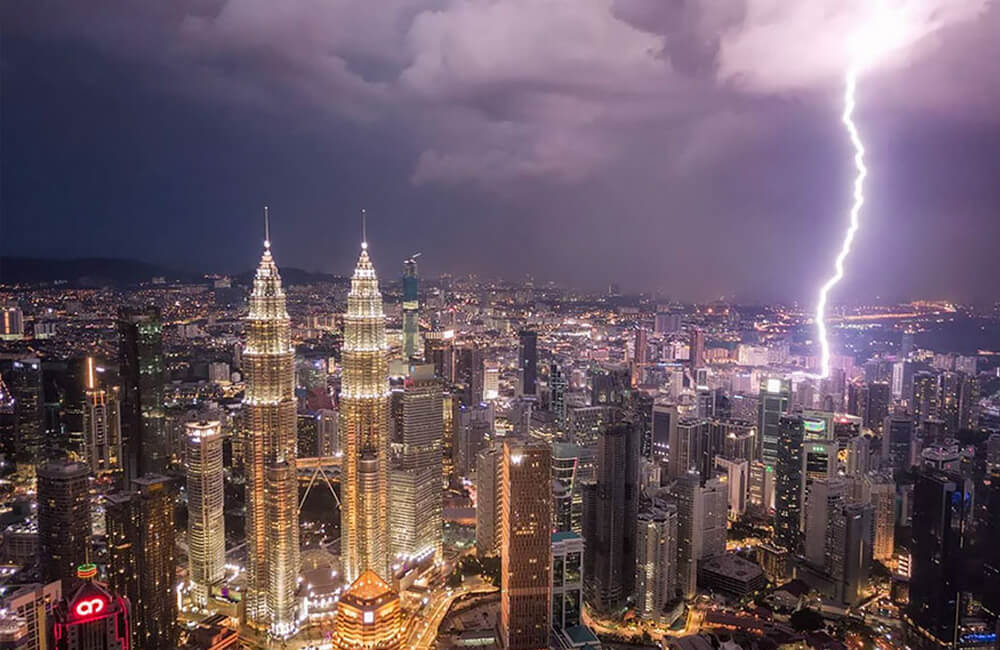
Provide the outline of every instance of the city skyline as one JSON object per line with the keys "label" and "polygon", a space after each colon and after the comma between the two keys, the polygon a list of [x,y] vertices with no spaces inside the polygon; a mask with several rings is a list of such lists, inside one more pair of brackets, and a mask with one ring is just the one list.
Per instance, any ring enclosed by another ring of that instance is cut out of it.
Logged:
{"label": "city skyline", "polygon": [[[306,38],[290,40],[291,22],[306,8],[294,5],[283,19],[245,0],[148,12],[114,2],[85,16],[68,6],[56,21],[29,9],[5,14],[3,255],[129,257],[188,269],[238,271],[255,239],[247,227],[265,202],[276,208],[275,233],[291,266],[333,273],[348,266],[353,256],[347,237],[359,208],[369,207],[383,265],[422,250],[424,271],[513,275],[506,261],[516,254],[537,277],[594,288],[610,280],[589,259],[615,260],[614,282],[638,289],[659,289],[687,300],[736,295],[759,299],[809,299],[828,262],[824,245],[842,229],[850,171],[847,146],[835,120],[840,80],[833,34],[857,21],[862,2],[841,2],[825,16],[779,7],[769,19],[754,1],[720,16],[689,2],[667,10],[645,0],[590,3],[574,15],[563,1],[538,9],[507,3],[492,22],[499,35],[519,33],[525,52],[495,51],[467,36],[490,18],[486,2],[446,3],[434,13],[421,1],[387,7],[381,20],[346,2],[318,14]],[[995,300],[997,291],[977,271],[992,258],[988,243],[1000,236],[994,177],[999,142],[993,105],[1000,96],[989,29],[1000,19],[1000,7],[975,0],[934,2],[899,55],[861,79],[858,120],[870,146],[870,210],[844,283],[833,300],[886,295]],[[434,56],[451,56],[454,46],[495,59],[495,73],[433,66]],[[804,42],[816,51],[798,70],[786,62]],[[171,224],[161,238],[141,238],[139,225]],[[58,91],[74,95],[70,120],[65,103],[44,101]],[[224,87],[218,79],[228,60],[237,71]],[[74,56],[56,58],[43,50],[54,43]],[[55,194],[38,188],[56,182],[64,190]],[[774,55],[757,46],[771,37]],[[694,266],[698,277],[679,281]],[[32,228],[40,220],[60,227]]]}

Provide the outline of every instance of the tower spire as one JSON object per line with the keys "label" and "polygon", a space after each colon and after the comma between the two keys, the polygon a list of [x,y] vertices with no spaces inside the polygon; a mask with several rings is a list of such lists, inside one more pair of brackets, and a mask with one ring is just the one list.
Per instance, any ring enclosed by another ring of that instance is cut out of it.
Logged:
{"label": "tower spire", "polygon": [[271,244],[270,240],[269,231],[269,209],[267,205],[264,206],[265,228],[265,239],[264,244],[266,249],[270,249]]}
{"label": "tower spire", "polygon": [[362,249],[367,249],[368,245],[367,243],[366,224],[366,209],[362,208],[361,212],[362,222]]}

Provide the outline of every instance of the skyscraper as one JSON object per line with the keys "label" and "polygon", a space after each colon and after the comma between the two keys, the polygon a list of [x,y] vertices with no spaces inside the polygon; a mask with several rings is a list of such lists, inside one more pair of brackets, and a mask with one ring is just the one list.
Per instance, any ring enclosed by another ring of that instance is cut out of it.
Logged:
{"label": "skyscraper", "polygon": [[121,398],[121,432],[124,460],[124,488],[129,489],[131,480],[152,473],[164,473],[168,464],[164,410],[164,384],[166,371],[162,348],[162,320],[158,310],[152,307],[141,310],[121,310],[118,320],[120,375],[122,387]]}
{"label": "skyscraper", "polygon": [[625,421],[608,427],[602,432],[598,441],[598,456],[595,475],[596,481],[585,486],[583,504],[583,536],[587,541],[584,559],[585,589],[588,602],[598,610],[608,612],[620,605],[633,592],[635,581],[635,537],[637,529],[639,490],[639,450],[641,442],[638,430],[632,422]]}
{"label": "skyscraper", "polygon": [[699,560],[721,554],[725,551],[727,518],[727,488],[724,476],[713,477],[703,482],[695,470],[676,480],[672,488],[677,508],[677,584],[681,597],[692,598],[696,591]]}
{"label": "skyscraper", "polygon": [[402,280],[403,298],[402,310],[403,318],[402,328],[403,332],[403,361],[411,361],[418,357],[419,343],[419,312],[418,269],[415,255],[404,261]]}
{"label": "skyscraper", "polygon": [[285,296],[277,267],[272,256],[268,237],[255,277],[247,321],[247,339],[242,361],[246,382],[244,402],[245,436],[247,563],[246,569],[245,620],[250,627],[280,638],[292,634],[296,626],[296,590],[299,565],[298,486],[296,472],[296,414],[294,356]]}
{"label": "skyscraper", "polygon": [[913,376],[912,387],[911,409],[914,415],[914,420],[919,428],[928,419],[939,418],[940,412],[938,378],[935,374],[928,372],[918,372]]}
{"label": "skyscraper", "polygon": [[537,349],[537,333],[529,330],[522,330],[519,334],[519,396],[528,397],[537,397],[537,366],[538,362]]}
{"label": "skyscraper", "polygon": [[695,327],[691,327],[690,332],[689,353],[690,365],[692,373],[698,369],[704,367],[704,361],[705,339],[704,332],[699,328]]}
{"label": "skyscraper", "polygon": [[908,606],[905,613],[908,631],[913,640],[937,647],[950,647],[955,640],[962,585],[962,563],[972,524],[972,500],[971,485],[956,474],[925,468],[920,471],[913,492],[912,537],[910,547],[912,563]]}
{"label": "skyscraper", "polygon": [[882,458],[884,463],[896,473],[909,469],[914,463],[914,421],[907,416],[893,415],[885,418],[883,427],[882,444]]}
{"label": "skyscraper", "polygon": [[85,463],[64,461],[52,461],[39,466],[37,471],[39,556],[40,564],[47,581],[61,580],[66,591],[75,586],[77,566],[90,561],[91,525],[89,486],[89,467]]}
{"label": "skyscraper", "polygon": [[506,440],[504,444],[502,465],[501,606],[500,630],[504,648],[508,650],[540,650],[548,648],[551,613],[552,572],[551,561],[551,490],[539,488],[550,483],[550,451],[547,445]]}
{"label": "skyscraper", "polygon": [[830,542],[830,574],[834,581],[834,594],[842,603],[854,605],[861,599],[863,588],[867,585],[872,559],[872,505],[852,503],[846,505],[834,512],[831,519]]}
{"label": "skyscraper", "polygon": [[677,597],[677,561],[678,519],[676,505],[664,503],[638,515],[637,549],[636,556],[636,609],[640,617],[647,620],[658,620],[661,616],[665,606]]}
{"label": "skyscraper", "polygon": [[172,650],[176,641],[177,604],[174,592],[176,565],[174,502],[170,479],[154,475],[132,480],[134,492],[111,494],[105,501],[108,554],[108,585],[112,591],[128,599],[131,606],[132,647],[147,650]]}
{"label": "skyscraper", "polygon": [[219,421],[187,423],[186,459],[188,508],[188,536],[189,576],[192,583],[192,597],[195,603],[203,608],[207,606],[211,588],[225,577],[225,550],[223,436]]}
{"label": "skyscraper", "polygon": [[481,451],[477,458],[476,487],[476,550],[479,557],[495,555],[500,553],[502,493],[500,487],[502,460],[502,449],[495,445]]}
{"label": "skyscraper", "polygon": [[40,459],[44,437],[44,397],[41,362],[37,357],[24,357],[6,361],[0,361],[0,366],[9,394],[13,401],[14,437],[12,446],[17,463],[33,465]]}
{"label": "skyscraper", "polygon": [[401,435],[398,443],[393,444],[393,453],[390,486],[390,510],[393,522],[390,545],[394,561],[430,555],[440,556],[442,548],[442,493],[441,489],[443,430],[443,390],[431,364],[411,365],[409,375],[405,380],[402,394]]}
{"label": "skyscraper", "polygon": [[83,417],[85,454],[92,473],[96,476],[118,473],[122,468],[121,419],[119,396],[119,391],[117,387],[107,390],[99,387],[93,357],[88,357],[86,361],[85,398]]}
{"label": "skyscraper", "polygon": [[109,590],[107,586],[93,580],[97,573],[96,565],[89,564],[79,567],[78,576],[80,584],[55,606],[52,636],[55,650],[129,650],[134,647],[130,635],[129,606],[125,599]]}
{"label": "skyscraper", "polygon": [[791,392],[790,383],[786,380],[771,378],[761,383],[760,391],[759,424],[760,443],[761,447],[759,457],[765,464],[772,467],[776,465],[778,456],[779,420],[788,410],[790,402]]}
{"label": "skyscraper", "polygon": [[342,354],[343,371],[340,405],[340,433],[343,456],[341,512],[342,516],[341,555],[348,581],[353,581],[369,568],[384,579],[390,579],[390,543],[387,512],[388,506],[388,406],[389,392],[385,327],[382,299],[375,270],[369,258],[367,241],[363,241],[361,253],[352,278],[345,321]]}
{"label": "skyscraper", "polygon": [[803,460],[804,424],[803,417],[796,415],[780,416],[778,423],[777,455],[775,469],[775,542],[794,553],[800,541],[800,530],[803,500]]}

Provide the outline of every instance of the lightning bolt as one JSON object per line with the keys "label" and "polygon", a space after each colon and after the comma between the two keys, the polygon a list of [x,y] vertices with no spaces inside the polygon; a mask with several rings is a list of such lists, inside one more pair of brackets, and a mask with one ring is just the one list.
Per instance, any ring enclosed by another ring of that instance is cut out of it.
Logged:
{"label": "lightning bolt", "polygon": [[851,250],[854,239],[860,225],[861,211],[865,201],[864,194],[864,181],[868,172],[864,158],[865,150],[859,130],[854,120],[857,84],[861,65],[856,60],[849,67],[845,75],[844,93],[843,97],[844,107],[841,118],[854,150],[855,178],[853,188],[853,200],[850,212],[849,225],[834,264],[834,272],[820,288],[815,317],[821,349],[821,371],[818,378],[829,377],[831,356],[826,319],[829,293],[844,277],[844,264]]}

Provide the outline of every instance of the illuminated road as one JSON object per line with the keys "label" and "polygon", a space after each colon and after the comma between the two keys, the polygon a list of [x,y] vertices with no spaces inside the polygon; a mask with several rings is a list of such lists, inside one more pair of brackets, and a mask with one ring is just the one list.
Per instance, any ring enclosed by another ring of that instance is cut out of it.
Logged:
{"label": "illuminated road", "polygon": [[496,588],[488,584],[479,584],[474,586],[468,586],[464,585],[452,591],[450,596],[446,592],[436,595],[433,601],[428,604],[427,610],[431,614],[422,621],[416,620],[407,638],[407,648],[414,648],[418,650],[430,650],[434,646],[440,625],[456,600],[463,596],[473,594],[487,594],[497,592]]}

